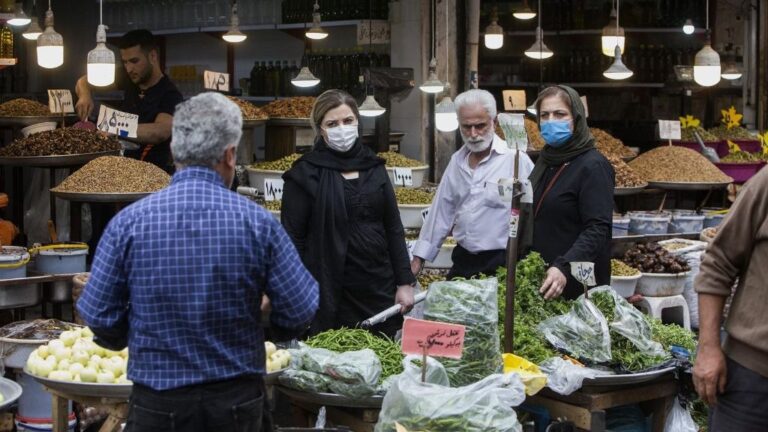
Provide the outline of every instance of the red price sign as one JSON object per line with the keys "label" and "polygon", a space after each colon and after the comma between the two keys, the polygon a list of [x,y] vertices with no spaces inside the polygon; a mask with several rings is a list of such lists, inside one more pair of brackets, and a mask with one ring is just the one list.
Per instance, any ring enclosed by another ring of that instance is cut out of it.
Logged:
{"label": "red price sign", "polygon": [[451,324],[410,318],[406,318],[403,326],[402,347],[402,352],[407,355],[423,355],[425,347],[428,355],[458,359],[461,358],[463,349],[465,332],[465,326],[456,324]]}

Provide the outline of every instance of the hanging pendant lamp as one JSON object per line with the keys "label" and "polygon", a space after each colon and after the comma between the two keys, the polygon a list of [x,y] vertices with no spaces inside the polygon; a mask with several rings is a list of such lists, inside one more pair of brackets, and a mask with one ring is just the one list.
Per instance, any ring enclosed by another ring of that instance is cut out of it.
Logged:
{"label": "hanging pendant lamp", "polygon": [[45,29],[37,40],[37,51],[38,63],[41,67],[51,69],[61,66],[64,60],[63,38],[61,34],[57,33],[54,29],[54,15],[49,1],[49,7],[46,12],[45,23]]}
{"label": "hanging pendant lamp", "polygon": [[706,1],[706,42],[703,48],[696,54],[693,69],[694,81],[700,85],[706,87],[716,85],[721,79],[721,67],[719,54],[711,47],[711,32],[709,26],[709,0]]}
{"label": "hanging pendant lamp", "polygon": [[543,31],[541,26],[542,16],[541,0],[538,1],[538,25],[536,29],[536,38],[534,44],[524,53],[527,57],[540,60],[552,57],[555,54],[543,43]]}

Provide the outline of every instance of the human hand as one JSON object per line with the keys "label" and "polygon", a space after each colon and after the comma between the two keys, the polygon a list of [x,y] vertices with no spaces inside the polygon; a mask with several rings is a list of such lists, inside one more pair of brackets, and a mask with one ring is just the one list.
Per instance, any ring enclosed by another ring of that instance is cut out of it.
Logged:
{"label": "human hand", "polygon": [[263,294],[262,298],[261,305],[260,309],[263,314],[269,314],[271,311],[271,302],[268,296]]}
{"label": "human hand", "polygon": [[725,357],[720,346],[710,346],[700,345],[693,371],[693,380],[695,388],[701,399],[710,407],[716,405],[717,401],[717,394],[725,391],[727,380],[727,369]]}
{"label": "human hand", "polygon": [[414,300],[413,287],[410,285],[402,285],[398,286],[395,298],[395,304],[401,304],[400,314],[404,314],[411,310],[414,304]]}
{"label": "human hand", "polygon": [[93,99],[89,96],[83,95],[79,97],[77,102],[75,106],[75,110],[78,116],[82,121],[86,121],[90,115],[94,107]]}
{"label": "human hand", "polygon": [[414,256],[411,262],[411,270],[413,275],[416,276],[420,273],[423,267],[424,260],[420,257]]}
{"label": "human hand", "polygon": [[555,299],[561,295],[566,285],[567,280],[564,274],[556,267],[551,267],[547,270],[545,278],[539,291],[544,297],[547,300]]}

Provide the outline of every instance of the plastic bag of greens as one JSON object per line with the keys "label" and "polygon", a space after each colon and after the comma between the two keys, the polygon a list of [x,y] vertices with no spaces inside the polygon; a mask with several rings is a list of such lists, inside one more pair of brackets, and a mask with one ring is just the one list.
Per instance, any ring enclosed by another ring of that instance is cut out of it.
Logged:
{"label": "plastic bag of greens", "polygon": [[550,318],[543,321],[538,325],[538,329],[555,348],[567,352],[576,357],[598,363],[611,361],[611,346],[610,331],[605,317],[592,301],[586,299],[583,295],[574,301],[571,309],[568,313]]}
{"label": "plastic bag of greens", "polygon": [[466,326],[462,358],[458,360],[448,359],[440,359],[441,363],[445,366],[451,385],[456,387],[473,383],[491,374],[502,372],[503,364],[499,345],[497,292],[498,286],[496,278],[476,280],[448,281],[431,283],[425,302],[424,318],[428,320],[459,324]]}
{"label": "plastic bag of greens", "polygon": [[[393,382],[383,401],[380,415],[374,432],[395,432],[395,421],[411,431],[429,431],[452,432],[478,431],[491,432],[520,432],[522,428],[513,409],[525,400],[525,388],[517,374],[493,374],[469,386],[453,388],[431,383],[422,383],[420,369],[411,362],[420,357],[410,356],[404,359],[405,372],[399,375]],[[439,379],[439,372],[435,371],[428,360],[428,369],[435,372],[427,374],[434,379]]]}
{"label": "plastic bag of greens", "polygon": [[568,395],[581,388],[584,380],[588,378],[594,378],[599,375],[607,373],[593,369],[580,366],[559,357],[553,357],[539,364],[540,370],[547,375],[547,387],[559,394]]}
{"label": "plastic bag of greens", "polygon": [[644,354],[652,356],[664,356],[665,352],[661,344],[652,340],[652,331],[643,313],[629,303],[608,286],[601,286],[589,291],[590,298],[595,305],[604,315],[611,331],[619,334],[627,339]]}
{"label": "plastic bag of greens", "polygon": [[681,404],[678,398],[676,397],[674,402],[669,410],[665,421],[664,432],[696,432],[698,429],[689,412]]}
{"label": "plastic bag of greens", "polygon": [[300,362],[298,362],[303,370],[321,374],[325,372],[325,364],[337,355],[335,352],[321,348],[312,348],[300,343]]}
{"label": "plastic bag of greens", "polygon": [[301,370],[288,369],[278,376],[279,382],[287,387],[302,391],[317,393],[325,392],[328,390],[331,383],[331,378],[322,374]]}
{"label": "plastic bag of greens", "polygon": [[363,397],[372,395],[375,391],[382,371],[381,362],[375,353],[369,349],[351,351],[337,354],[326,362],[324,371],[332,380],[329,387],[332,392],[350,397]]}

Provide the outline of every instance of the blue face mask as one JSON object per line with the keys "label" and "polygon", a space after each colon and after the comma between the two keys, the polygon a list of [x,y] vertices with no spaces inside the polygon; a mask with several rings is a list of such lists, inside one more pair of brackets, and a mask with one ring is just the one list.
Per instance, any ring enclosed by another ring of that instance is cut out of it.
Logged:
{"label": "blue face mask", "polygon": [[541,135],[545,142],[550,146],[555,148],[562,147],[571,137],[573,133],[570,129],[570,124],[571,120],[549,120],[551,121],[541,122]]}

